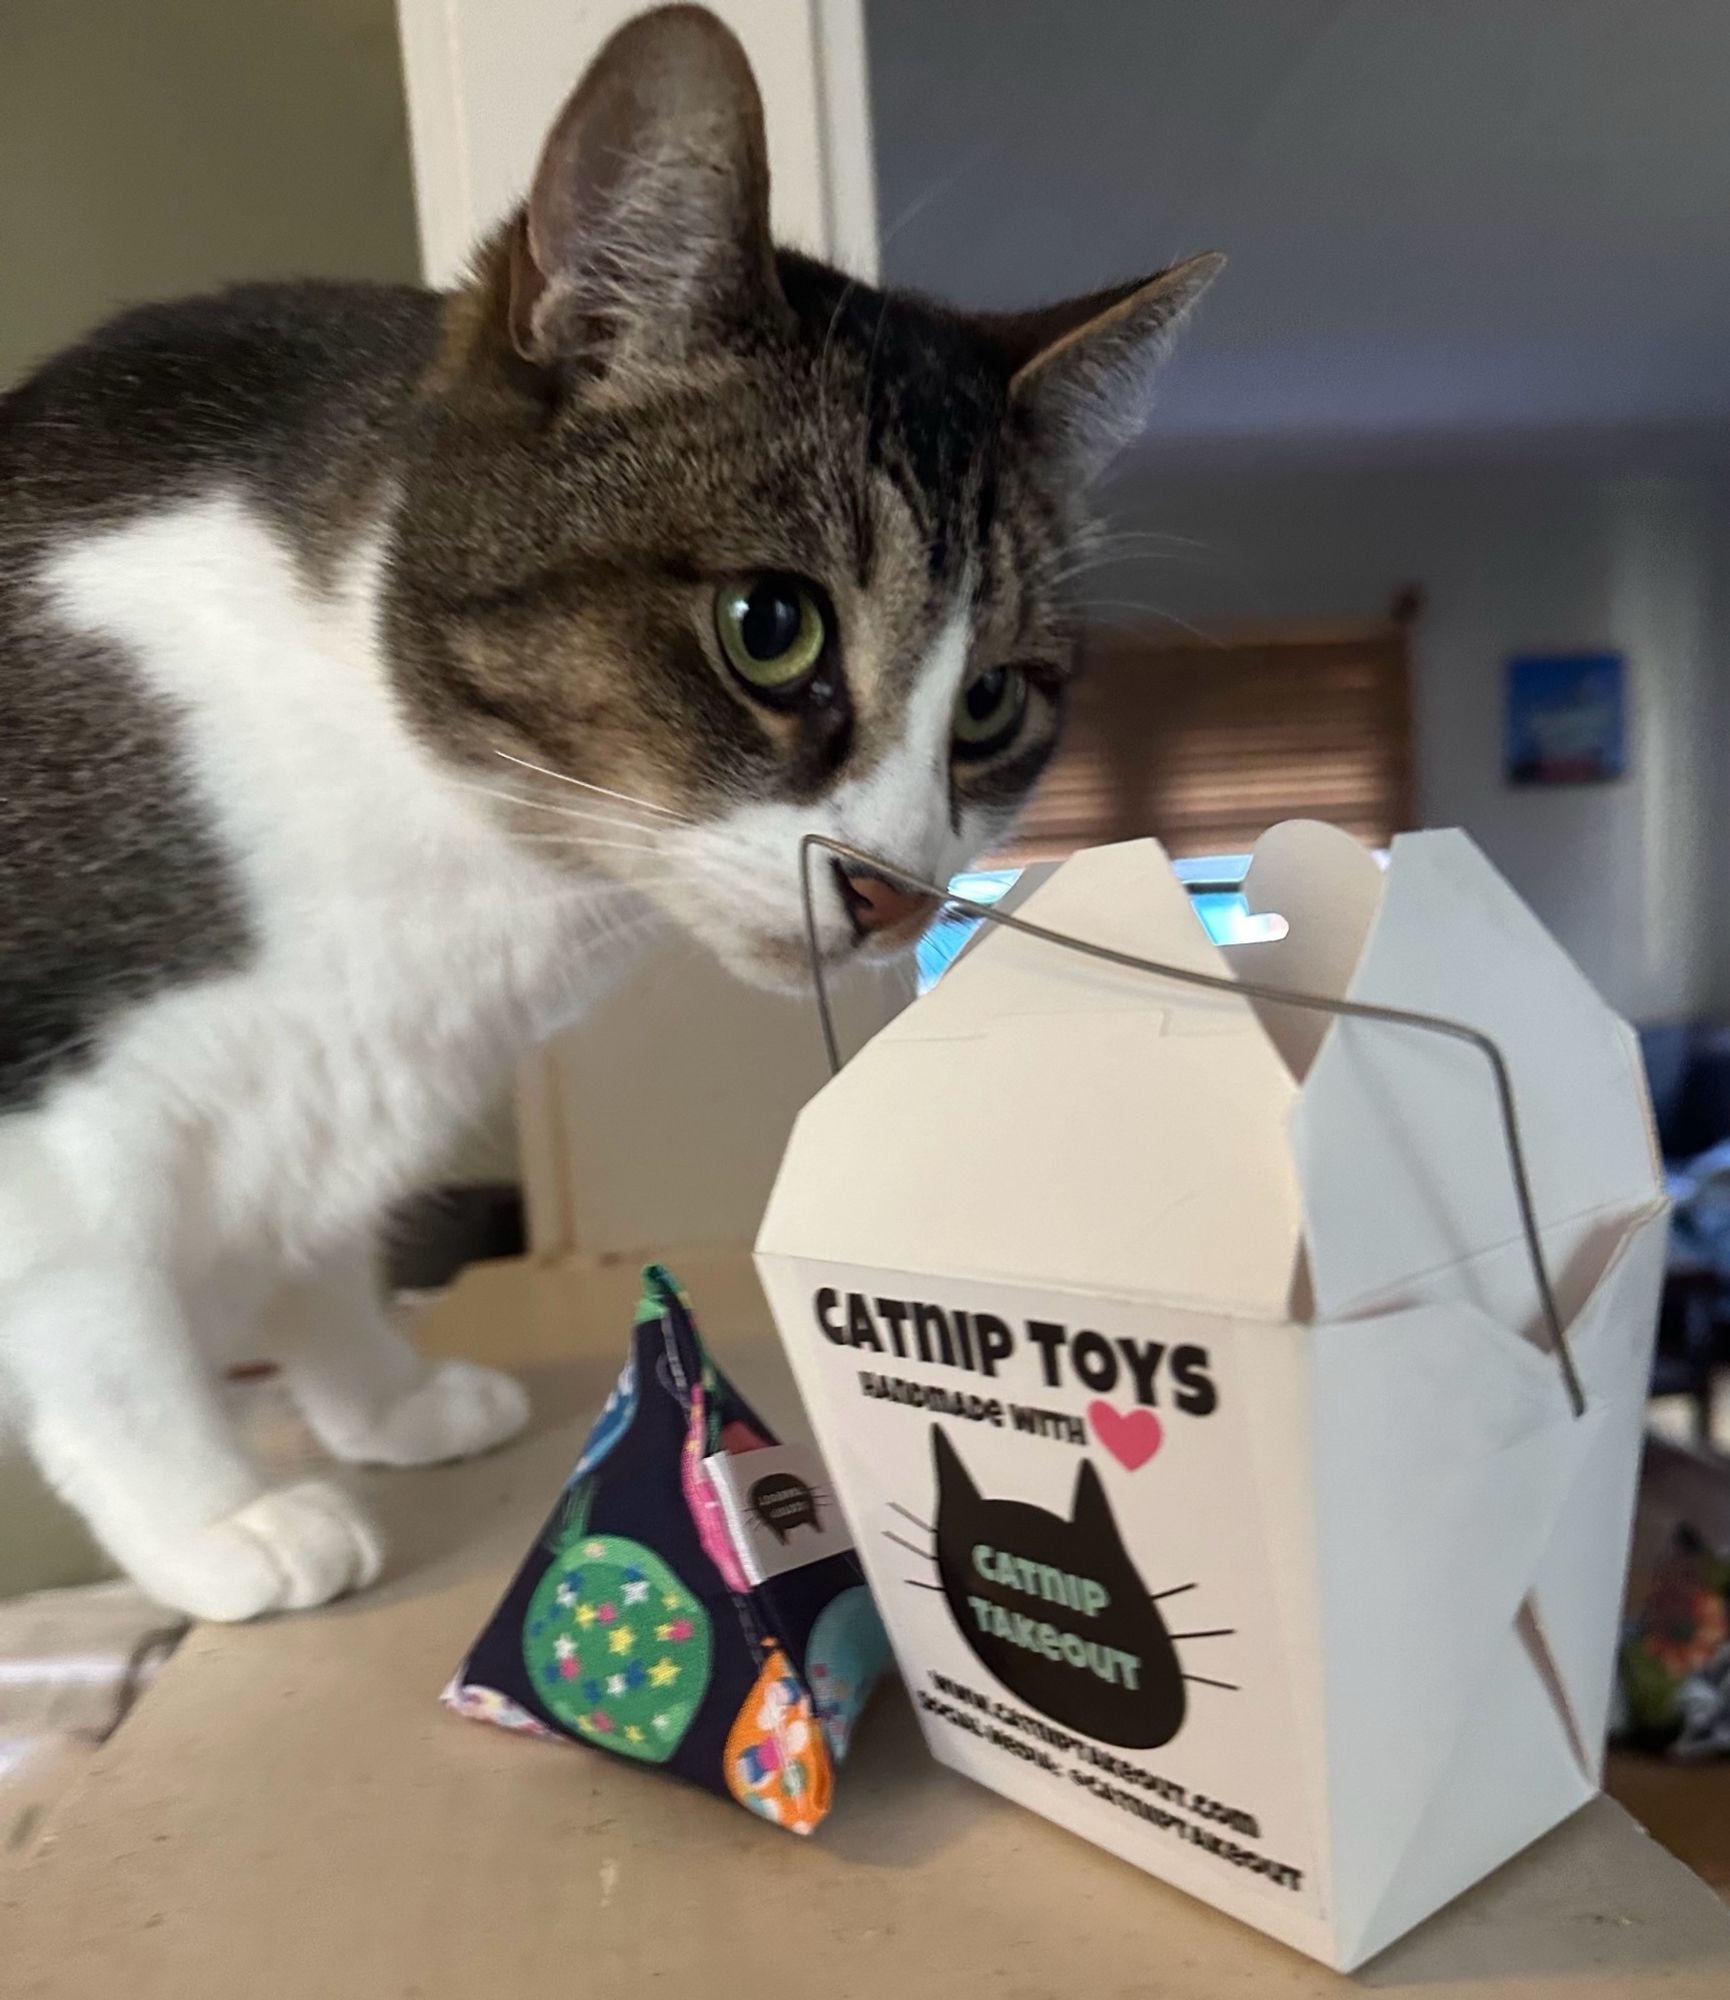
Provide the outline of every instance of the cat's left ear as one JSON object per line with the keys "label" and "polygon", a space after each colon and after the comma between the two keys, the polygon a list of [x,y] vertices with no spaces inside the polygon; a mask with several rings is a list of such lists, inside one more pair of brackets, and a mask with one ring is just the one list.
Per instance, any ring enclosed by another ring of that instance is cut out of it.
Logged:
{"label": "cat's left ear", "polygon": [[979,1495],[975,1485],[952,1442],[940,1426],[933,1424],[931,1428],[940,1517],[947,1505],[960,1504],[965,1507],[979,1504]]}
{"label": "cat's left ear", "polygon": [[1090,1540],[1116,1541],[1117,1531],[1099,1474],[1090,1460],[1084,1460],[1078,1474],[1071,1509],[1071,1526]]}
{"label": "cat's left ear", "polygon": [[1224,256],[1210,253],[1190,258],[1152,277],[1025,314],[982,317],[977,324],[1015,366],[1010,399],[1049,445],[1064,455],[1083,482],[1096,476],[1142,430],[1152,405],[1154,380],[1178,328],[1224,265]]}
{"label": "cat's left ear", "polygon": [[769,225],[769,175],[761,100],[745,53],[733,33],[703,7],[669,5],[635,19],[613,36],[567,101],[544,144],[528,199],[512,233],[509,313],[512,344],[524,359],[543,365],[578,365],[601,375],[640,365],[676,365],[767,311],[783,310]]}

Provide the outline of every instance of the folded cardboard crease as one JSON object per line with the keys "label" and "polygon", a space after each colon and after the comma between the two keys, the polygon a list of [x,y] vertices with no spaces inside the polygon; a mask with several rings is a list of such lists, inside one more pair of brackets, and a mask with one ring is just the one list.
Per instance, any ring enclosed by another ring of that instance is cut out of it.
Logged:
{"label": "folded cardboard crease", "polygon": [[[1157,845],[1142,841],[1077,854],[1026,895],[1027,916],[1071,935],[1181,965],[1457,1019],[1495,1038],[1513,1075],[1539,1229],[1588,1407],[1574,1417],[1541,1318],[1489,1072],[1480,1051],[1438,1035],[1200,993],[1001,929],[977,939],[933,991],[877,1035],[801,1115],[758,1240],[759,1272],[915,1698],[937,1673],[1023,1716],[999,1728],[1041,1743],[1026,1702],[1006,1704],[964,1630],[887,1535],[904,1508],[935,1527],[930,1434],[944,1428],[981,1494],[1061,1514],[1079,1465],[1075,1448],[997,1421],[949,1421],[865,1388],[865,1376],[976,1390],[1070,1419],[1150,1596],[1191,1583],[1202,1638],[1178,1646],[1190,1696],[1181,1727],[1118,1791],[1176,1804],[1163,1821],[1129,1798],[1097,1796],[1085,1750],[1051,1752],[1048,1767],[927,1707],[922,1724],[939,1758],[1337,1967],[1354,1967],[1580,1805],[1597,1789],[1666,1217],[1649,1107],[1634,1040],[1469,840],[1455,832],[1402,836],[1385,866],[1335,829],[1294,822],[1263,837],[1245,882],[1250,906],[1287,917],[1281,940],[1216,948]],[[1133,1468],[1101,1446],[1100,1397],[1129,1413],[1128,1371],[1107,1389],[1079,1374],[1081,1347],[1039,1348],[1025,1330],[1044,1323],[1207,1358],[1218,1406],[1197,1420],[1154,1378],[1157,1455]],[[989,1381],[904,1350],[869,1305],[880,1297],[993,1315],[1023,1333]],[[1195,1801],[1245,1808],[1229,1858],[1194,1821]],[[865,1299],[858,1336],[827,1331],[822,1294]]]}

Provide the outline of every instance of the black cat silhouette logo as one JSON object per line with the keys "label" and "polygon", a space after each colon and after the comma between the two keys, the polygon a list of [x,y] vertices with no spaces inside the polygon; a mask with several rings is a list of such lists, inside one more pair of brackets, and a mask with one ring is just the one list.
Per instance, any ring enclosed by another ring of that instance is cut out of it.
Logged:
{"label": "black cat silhouette logo", "polygon": [[817,1494],[804,1480],[789,1472],[777,1472],[757,1480],[749,1489],[748,1506],[754,1517],[784,1545],[795,1528],[803,1525],[821,1533]]}
{"label": "black cat silhouette logo", "polygon": [[[1177,1640],[1230,1636],[1229,1629],[1171,1634],[1124,1546],[1098,1473],[1088,1460],[1080,1467],[1068,1518],[1023,1501],[983,1497],[943,1428],[932,1425],[932,1444],[937,1490],[935,1541],[936,1584],[972,1652],[994,1677],[1041,1716],[1103,1742],[1126,1748],[1152,1749],[1172,1741],[1185,1722],[1187,1680],[1230,1690],[1231,1684],[1185,1673],[1176,1650]],[[1194,1586],[1183,1584],[1158,1595],[1171,1598]]]}

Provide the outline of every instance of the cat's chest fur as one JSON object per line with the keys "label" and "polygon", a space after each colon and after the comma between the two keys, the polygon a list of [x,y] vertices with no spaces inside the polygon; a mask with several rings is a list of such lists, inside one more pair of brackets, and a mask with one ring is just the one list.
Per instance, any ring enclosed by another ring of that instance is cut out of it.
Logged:
{"label": "cat's chest fur", "polygon": [[163,1197],[178,1203],[175,1235],[242,1250],[262,1235],[293,1258],[307,1257],[413,1184],[525,1046],[580,1010],[609,975],[621,913],[619,891],[573,885],[494,828],[484,803],[439,769],[403,724],[376,638],[384,530],[360,538],[343,573],[323,588],[306,579],[275,535],[238,497],[219,491],[60,546],[40,575],[57,621],[112,646],[176,715],[185,776],[237,886],[251,942],[239,965],[155,998],[116,1025],[93,1064],[55,1089],[40,1113],[62,1145],[140,1188],[107,1190],[142,1217]]}

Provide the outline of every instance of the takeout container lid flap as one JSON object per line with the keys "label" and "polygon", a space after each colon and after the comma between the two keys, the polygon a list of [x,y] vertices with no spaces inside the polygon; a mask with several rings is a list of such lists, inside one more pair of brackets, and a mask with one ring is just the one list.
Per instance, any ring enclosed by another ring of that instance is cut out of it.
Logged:
{"label": "takeout container lid flap", "polygon": [[[1403,1283],[1517,1240],[1520,1225],[1489,1065],[1471,1045],[1412,1028],[1314,1017],[1107,964],[1017,932],[994,928],[960,958],[935,988],[882,1029],[807,1106],[797,1122],[758,1238],[760,1252],[899,1270],[982,1276],[1163,1301],[1245,1318],[1331,1317],[1385,1302]],[[1548,1241],[1610,1210],[1636,1210],[1659,1198],[1662,1181],[1634,1039],[1469,839],[1456,831],[1401,836],[1385,869],[1349,835],[1312,822],[1288,822],[1262,837],[1245,880],[1246,900],[1288,919],[1281,941],[1216,948],[1157,842],[1145,840],[1079,851],[1020,904],[1020,914],[1055,931],[1178,966],[1446,1016],[1492,1035],[1512,1069],[1535,1204]]]}

